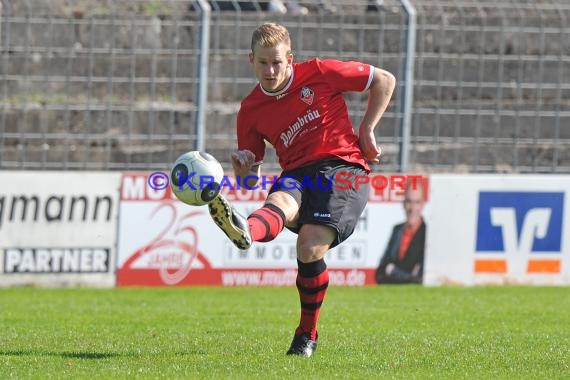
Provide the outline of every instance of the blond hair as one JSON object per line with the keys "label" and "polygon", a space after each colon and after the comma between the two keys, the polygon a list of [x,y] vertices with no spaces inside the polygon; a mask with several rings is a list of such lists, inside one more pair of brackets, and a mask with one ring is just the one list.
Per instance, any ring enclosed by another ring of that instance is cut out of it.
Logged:
{"label": "blond hair", "polygon": [[252,35],[251,44],[251,49],[253,53],[255,47],[258,46],[267,48],[270,47],[275,47],[281,43],[285,43],[289,46],[291,45],[290,36],[287,28],[279,24],[275,23],[264,23],[255,30]]}

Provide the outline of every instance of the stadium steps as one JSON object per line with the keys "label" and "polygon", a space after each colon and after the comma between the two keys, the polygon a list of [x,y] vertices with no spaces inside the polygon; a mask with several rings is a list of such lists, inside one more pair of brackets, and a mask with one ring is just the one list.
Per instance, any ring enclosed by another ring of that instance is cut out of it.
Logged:
{"label": "stadium steps", "polygon": [[[25,2],[14,2],[11,11],[22,16],[22,23],[11,23],[9,57],[3,69],[8,98],[4,105],[5,120],[3,160],[22,160],[21,153],[25,150],[28,157],[50,153],[49,163],[66,158],[72,162],[105,158],[118,165],[122,162],[149,164],[154,160],[170,160],[172,155],[193,147],[194,79],[177,80],[176,90],[172,92],[172,78],[192,78],[197,69],[195,27],[188,25],[174,32],[175,20],[171,10],[151,12],[143,8],[133,9],[118,1],[112,17],[106,1],[78,3],[72,9],[64,0],[36,1],[32,10],[25,8]],[[557,104],[557,83],[570,83],[570,70],[561,70],[555,58],[540,62],[539,56],[557,57],[568,45],[567,39],[554,35],[541,41],[539,31],[559,26],[563,19],[553,11],[539,14],[501,9],[494,11],[488,7],[447,8],[445,17],[441,16],[442,7],[426,1],[419,3],[413,152],[414,162],[432,162],[436,153],[438,163],[470,166],[473,159],[470,138],[491,137],[503,142],[480,147],[481,156],[499,165],[512,162],[512,157],[549,157],[551,148],[541,146],[557,136],[568,139],[568,128],[555,129],[556,121],[553,116],[533,116],[539,91],[543,98],[539,109],[555,111],[568,108],[568,103]],[[391,12],[365,13],[360,10],[349,9],[338,14],[314,14],[306,16],[274,16],[289,26],[296,49],[303,53],[298,60],[314,56],[337,57],[341,45],[343,58],[364,60],[396,73],[400,73],[401,15]],[[213,14],[210,63],[209,100],[206,147],[217,156],[226,157],[234,146],[235,112],[241,99],[255,83],[247,58],[250,30],[261,22],[258,14],[223,12]],[[70,17],[79,24],[57,22],[47,34],[45,24],[26,24],[26,17]],[[171,3],[179,13],[194,17],[181,4]],[[73,148],[68,154],[58,143],[59,136]],[[570,99],[570,90],[564,89],[560,99]],[[178,60],[175,74],[171,59],[174,53]],[[133,12],[144,22],[140,26],[134,21]],[[470,27],[473,33],[460,33],[462,27]],[[381,25],[386,32],[375,31],[373,25]],[[535,28],[537,33],[522,33],[528,28]],[[396,152],[385,159],[394,163]],[[101,25],[90,21],[92,14]],[[539,90],[531,84],[545,84]],[[183,22],[189,19],[176,16]]]}

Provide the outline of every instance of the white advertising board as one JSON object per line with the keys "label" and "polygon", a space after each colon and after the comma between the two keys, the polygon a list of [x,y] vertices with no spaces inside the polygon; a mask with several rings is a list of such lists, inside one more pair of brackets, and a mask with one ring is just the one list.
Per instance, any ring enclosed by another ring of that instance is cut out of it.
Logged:
{"label": "white advertising board", "polygon": [[[255,243],[250,249],[243,251],[236,248],[211,220],[206,206],[188,206],[177,200],[169,188],[156,190],[149,186],[149,173],[124,173],[122,181],[119,230],[118,263],[118,286],[143,285],[222,285],[226,286],[247,285],[277,286],[294,285],[296,274],[296,235],[286,229],[273,241],[265,243]],[[355,286],[375,283],[374,273],[394,225],[403,221],[402,190],[371,192],[369,203],[363,214],[355,232],[347,241],[330,251],[326,258],[331,282],[338,285]],[[244,216],[262,206],[268,190],[234,190],[224,187],[222,192]]]}
{"label": "white advertising board", "polygon": [[120,183],[120,173],[79,172],[45,172],[33,171],[13,172],[5,171],[0,173],[0,286],[28,285],[51,286],[115,286],[116,237],[118,210],[118,191]]}
{"label": "white advertising board", "polygon": [[549,284],[553,285],[570,284],[570,211],[568,204],[570,189],[570,177],[551,175],[432,175],[430,179],[431,212],[426,215],[431,224],[427,239],[424,285],[456,284],[469,285],[482,284]]}

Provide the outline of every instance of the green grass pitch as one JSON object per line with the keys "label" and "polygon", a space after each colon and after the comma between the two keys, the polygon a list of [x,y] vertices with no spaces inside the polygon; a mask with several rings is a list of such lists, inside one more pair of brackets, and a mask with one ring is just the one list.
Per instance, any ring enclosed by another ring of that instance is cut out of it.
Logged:
{"label": "green grass pitch", "polygon": [[0,289],[0,379],[34,379],[65,378],[107,379],[113,378],[216,379],[328,379],[332,378],[373,379],[566,379],[570,378],[570,290],[566,287],[515,287],[427,288],[416,286],[397,286],[345,288],[331,286],[323,307],[319,326],[320,338],[318,350],[312,358],[289,357],[285,355],[299,316],[296,288],[227,288],[205,287],[170,288],[76,289],[45,289],[23,288]]}

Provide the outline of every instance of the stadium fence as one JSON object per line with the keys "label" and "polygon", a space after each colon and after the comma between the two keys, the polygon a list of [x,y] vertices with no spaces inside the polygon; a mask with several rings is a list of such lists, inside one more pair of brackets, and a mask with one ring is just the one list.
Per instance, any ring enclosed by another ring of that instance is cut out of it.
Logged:
{"label": "stadium fence", "polygon": [[[265,21],[280,21],[290,29],[297,61],[315,57],[361,60],[393,72],[399,81],[391,105],[376,131],[385,155],[376,170],[387,171],[498,173],[570,173],[570,2],[563,0],[517,0],[485,1],[467,0],[299,1],[304,8],[291,8],[285,14],[275,1],[217,1],[81,0],[70,2],[63,0],[2,0],[0,23],[0,168],[6,170],[162,170],[168,168],[178,155],[190,149],[205,149],[216,156],[229,169],[229,154],[235,147],[235,117],[240,101],[256,83],[247,59],[252,29]],[[357,126],[366,106],[366,94],[352,93],[346,96],[352,118]],[[277,168],[276,158],[270,148],[265,163],[269,171]]]}

